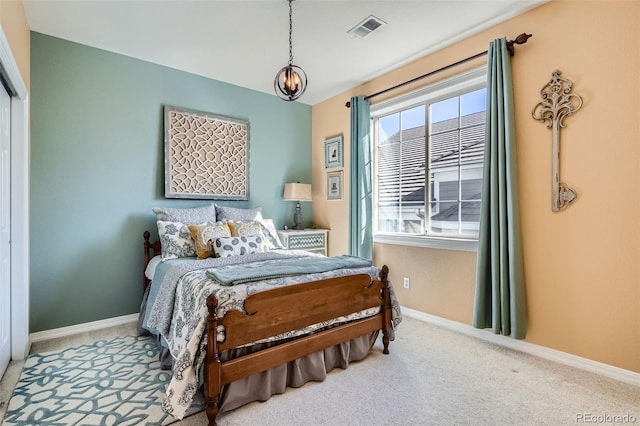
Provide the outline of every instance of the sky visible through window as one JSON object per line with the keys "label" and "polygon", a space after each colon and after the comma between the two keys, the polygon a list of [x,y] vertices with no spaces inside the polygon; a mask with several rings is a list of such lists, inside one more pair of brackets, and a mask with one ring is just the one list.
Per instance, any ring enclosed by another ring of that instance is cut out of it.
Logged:
{"label": "sky visible through window", "polygon": [[[460,109],[460,116],[463,116],[486,110],[486,89],[484,88],[473,92],[450,98],[431,104],[431,122],[434,123],[458,117],[458,109]],[[402,124],[402,130],[409,129],[425,125],[425,105],[419,105],[419,106],[379,118],[379,140],[384,141],[399,131]]]}

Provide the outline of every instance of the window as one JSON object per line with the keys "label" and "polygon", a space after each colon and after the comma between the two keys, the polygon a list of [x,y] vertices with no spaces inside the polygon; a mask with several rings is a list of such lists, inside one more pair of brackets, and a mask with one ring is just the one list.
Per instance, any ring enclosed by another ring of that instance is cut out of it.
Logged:
{"label": "window", "polygon": [[430,86],[413,93],[372,106],[372,123],[375,165],[374,210],[374,240],[385,242],[385,238],[403,239],[407,241],[434,239],[444,240],[477,240],[479,227],[485,132],[486,89],[486,70],[482,68]]}

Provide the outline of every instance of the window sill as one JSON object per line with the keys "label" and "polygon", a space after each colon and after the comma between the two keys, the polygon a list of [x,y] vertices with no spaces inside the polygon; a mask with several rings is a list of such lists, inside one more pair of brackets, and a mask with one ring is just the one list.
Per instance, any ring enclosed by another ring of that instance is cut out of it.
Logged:
{"label": "window sill", "polygon": [[385,234],[379,233],[373,235],[373,243],[398,245],[418,247],[429,248],[453,250],[462,251],[477,252],[478,243],[477,239],[459,238],[450,238],[419,235],[403,234]]}

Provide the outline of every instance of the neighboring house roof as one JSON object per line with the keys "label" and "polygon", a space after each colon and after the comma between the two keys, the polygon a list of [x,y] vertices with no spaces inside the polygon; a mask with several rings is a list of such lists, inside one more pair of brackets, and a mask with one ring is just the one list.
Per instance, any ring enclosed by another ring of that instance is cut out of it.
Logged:
{"label": "neighboring house roof", "polygon": [[[479,202],[468,202],[470,203],[465,203],[461,219],[462,222],[479,222],[480,218],[481,206]],[[442,210],[436,214],[431,216],[431,220],[436,221],[458,221],[459,204],[455,203],[450,207]],[[479,193],[473,196],[478,200],[482,195]]]}
{"label": "neighboring house roof", "polygon": [[402,203],[417,201],[421,202],[421,204],[425,204],[423,202],[425,198],[425,194],[424,185],[423,186],[416,190],[407,194],[402,197]]}
{"label": "neighboring house roof", "polygon": [[485,133],[485,113],[481,112],[461,117],[460,146],[458,145],[458,141],[456,129],[456,119],[434,123],[430,142],[431,150],[430,156],[433,169],[451,166],[458,164],[458,156],[460,153],[460,164],[477,164],[483,162]]}
{"label": "neighboring house roof", "polygon": [[[392,135],[378,147],[377,170],[379,199],[380,203],[414,202],[419,203],[424,201],[425,169],[425,127],[421,126],[400,131]],[[485,132],[485,112],[480,112],[461,117],[461,144],[458,143],[457,119],[446,120],[432,124],[430,147],[430,152],[432,171],[436,172],[440,169],[457,165],[459,160],[462,165],[480,164],[483,160]]]}

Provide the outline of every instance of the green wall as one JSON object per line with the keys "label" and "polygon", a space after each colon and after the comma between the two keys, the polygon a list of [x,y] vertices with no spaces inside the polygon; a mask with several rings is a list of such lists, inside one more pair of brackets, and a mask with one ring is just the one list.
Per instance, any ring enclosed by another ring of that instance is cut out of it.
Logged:
{"label": "green wall", "polygon": [[[157,235],[152,206],[190,207],[206,204],[211,200],[164,199],[163,104],[171,105],[250,120],[250,200],[245,202],[214,201],[219,204],[242,207],[261,206],[265,217],[273,218],[279,227],[292,221],[293,204],[281,200],[284,182],[291,181],[311,182],[311,106],[285,102],[274,96],[36,33],[31,33],[31,123],[30,254],[31,294],[30,331],[35,332],[139,312],[142,289],[142,234],[146,229]],[[304,203],[304,218],[311,218],[310,203]]]}

